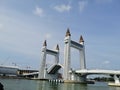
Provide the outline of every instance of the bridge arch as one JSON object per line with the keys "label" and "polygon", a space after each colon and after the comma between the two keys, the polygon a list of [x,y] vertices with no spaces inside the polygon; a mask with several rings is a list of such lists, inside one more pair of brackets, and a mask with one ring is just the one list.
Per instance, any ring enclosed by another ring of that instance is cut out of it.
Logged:
{"label": "bridge arch", "polygon": [[48,54],[54,56],[55,58],[54,66],[55,64],[56,66],[59,62],[59,46],[57,45],[55,50],[53,50],[47,49],[47,44],[46,39],[43,44],[42,51],[42,56],[41,61],[42,59],[41,63],[38,77],[40,79],[45,79],[46,77],[45,78],[46,72],[46,58]]}
{"label": "bridge arch", "polygon": [[79,51],[80,55],[80,69],[82,70],[86,69],[85,54],[85,50],[83,37],[81,35],[79,43],[72,40],[71,39],[71,35],[69,29],[67,29],[66,35],[64,41],[65,44],[64,49],[64,69],[63,74],[64,80],[70,80],[70,75],[69,71],[71,70],[71,47],[74,48]]}

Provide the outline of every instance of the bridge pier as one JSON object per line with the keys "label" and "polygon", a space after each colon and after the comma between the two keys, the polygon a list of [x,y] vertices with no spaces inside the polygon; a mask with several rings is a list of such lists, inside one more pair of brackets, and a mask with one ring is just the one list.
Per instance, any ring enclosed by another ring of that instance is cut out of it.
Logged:
{"label": "bridge pier", "polygon": [[78,76],[74,74],[75,75],[71,74],[73,75],[70,75],[70,80],[64,80],[65,83],[82,83],[87,84],[86,77],[84,76]]}
{"label": "bridge pier", "polygon": [[87,83],[86,76],[79,76],[79,81],[82,83]]}
{"label": "bridge pier", "polygon": [[115,75],[114,74],[114,78],[115,84],[120,84],[119,76]]}
{"label": "bridge pier", "polygon": [[120,86],[120,80],[118,75],[114,75],[113,77],[114,79],[114,83],[109,82],[111,83],[108,83],[109,86]]}
{"label": "bridge pier", "polygon": [[87,83],[86,76],[87,75],[83,75],[79,74],[72,70],[70,70],[69,75],[70,73],[70,77],[69,80],[64,80],[65,83],[82,83],[86,84]]}

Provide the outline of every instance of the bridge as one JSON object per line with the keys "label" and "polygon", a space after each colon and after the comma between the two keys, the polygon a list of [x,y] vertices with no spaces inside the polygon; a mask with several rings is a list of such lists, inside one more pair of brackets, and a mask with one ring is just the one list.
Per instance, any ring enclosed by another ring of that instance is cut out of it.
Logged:
{"label": "bridge", "polygon": [[[112,76],[114,78],[115,82],[115,83],[120,84],[119,75],[120,77],[120,71],[116,70],[101,70],[97,69],[93,70],[90,70],[86,68],[85,51],[85,49],[84,40],[82,36],[80,36],[80,38],[79,42],[78,42],[71,40],[71,34],[69,29],[67,29],[67,30],[64,41],[64,64],[63,66],[59,64],[59,46],[57,45],[55,50],[53,50],[47,49],[47,44],[46,40],[44,41],[43,46],[41,52],[42,52],[41,59],[42,60],[41,63],[39,72],[38,72],[34,74],[38,74],[38,79],[50,79],[48,80],[55,79],[60,79],[58,78],[59,72],[59,71],[62,67],[63,71],[62,75],[64,82],[78,82],[83,83],[87,81],[87,76],[92,74],[107,75]],[[73,48],[79,51],[80,56],[79,60],[80,66],[77,66],[81,69],[77,70],[74,70],[70,69],[74,67],[71,67],[71,48]],[[47,54],[51,55],[55,57],[55,61],[52,66],[48,69],[46,66],[46,56]]]}
{"label": "bridge", "polygon": [[[116,70],[99,70],[101,69],[94,70],[90,70],[84,69],[86,70],[79,70],[71,71],[73,70],[69,71],[71,78],[70,76],[70,80],[72,80],[72,82],[80,82],[78,81],[86,82],[86,76],[94,74],[105,75],[106,75],[110,76],[114,78],[115,84],[120,84],[120,79],[119,81],[120,75],[120,71]],[[81,80],[81,78],[82,78],[82,79]]]}

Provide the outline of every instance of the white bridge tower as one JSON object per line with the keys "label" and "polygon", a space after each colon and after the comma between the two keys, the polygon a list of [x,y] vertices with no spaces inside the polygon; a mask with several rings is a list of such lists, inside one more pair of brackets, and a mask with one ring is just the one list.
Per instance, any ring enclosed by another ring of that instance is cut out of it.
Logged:
{"label": "white bridge tower", "polygon": [[71,76],[71,72],[70,74],[71,68],[71,47],[77,49],[80,53],[80,68],[81,70],[86,69],[85,54],[85,50],[83,37],[81,35],[79,43],[71,40],[71,35],[69,29],[68,29],[66,33],[66,35],[64,41],[65,44],[64,49],[64,68],[63,75],[64,81],[71,80],[77,80],[73,78],[77,76],[72,75],[74,76]]}
{"label": "white bridge tower", "polygon": [[47,54],[52,55],[55,57],[55,61],[54,65],[58,65],[59,61],[59,46],[57,45],[55,50],[53,50],[47,49],[47,44],[45,39],[42,49],[42,57],[41,61],[42,59],[41,63],[39,73],[38,79],[46,79],[50,78],[46,75],[48,74],[46,64],[46,58]]}

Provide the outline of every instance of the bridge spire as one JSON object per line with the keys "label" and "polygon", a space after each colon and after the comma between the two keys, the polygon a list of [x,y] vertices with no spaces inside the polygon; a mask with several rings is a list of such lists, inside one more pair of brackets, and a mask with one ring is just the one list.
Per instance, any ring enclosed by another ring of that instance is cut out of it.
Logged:
{"label": "bridge spire", "polygon": [[43,44],[43,46],[47,46],[47,44],[46,39]]}
{"label": "bridge spire", "polygon": [[84,44],[84,40],[81,34],[80,38],[79,42],[81,43],[79,44]]}
{"label": "bridge spire", "polygon": [[56,50],[60,51],[59,50],[59,45],[57,43]]}
{"label": "bridge spire", "polygon": [[69,36],[71,36],[69,28],[68,28],[66,33],[66,37]]}

